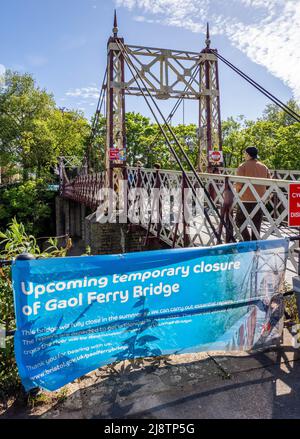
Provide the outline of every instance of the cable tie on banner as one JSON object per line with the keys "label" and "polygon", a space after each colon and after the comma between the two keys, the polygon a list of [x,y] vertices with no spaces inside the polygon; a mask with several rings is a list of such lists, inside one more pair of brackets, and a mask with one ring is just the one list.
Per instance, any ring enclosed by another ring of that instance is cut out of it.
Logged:
{"label": "cable tie on banner", "polygon": [[300,235],[296,235],[298,236],[292,236],[288,237],[290,236],[287,237],[285,237],[291,241],[295,241],[300,240]]}

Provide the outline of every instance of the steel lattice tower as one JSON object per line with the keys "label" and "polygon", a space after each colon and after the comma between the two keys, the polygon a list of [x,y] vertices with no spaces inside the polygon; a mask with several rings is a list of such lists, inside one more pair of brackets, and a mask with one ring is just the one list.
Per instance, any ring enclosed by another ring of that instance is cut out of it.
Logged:
{"label": "steel lattice tower", "polygon": [[[203,172],[212,170],[212,164],[209,159],[209,152],[213,150],[221,151],[222,147],[218,61],[215,50],[210,48],[209,24],[207,25],[206,46],[200,53],[185,51],[171,50],[147,47],[126,45],[126,51],[134,63],[136,69],[147,85],[147,92],[157,99],[188,99],[198,100],[199,108],[198,169]],[[136,77],[131,76],[125,79],[124,55],[121,48],[124,44],[124,39],[118,36],[117,16],[115,11],[113,34],[108,40],[107,79],[107,139],[106,158],[107,182],[109,187],[115,187],[121,175],[120,171],[116,173],[116,168],[126,168],[126,141],[125,118],[125,95],[141,96],[141,92],[135,85]],[[195,68],[199,68],[199,74],[194,78]]]}
{"label": "steel lattice tower", "polygon": [[124,79],[124,58],[117,43],[124,43],[123,38],[118,38],[118,29],[116,12],[115,10],[113,33],[113,37],[109,38],[107,47],[108,51],[107,68],[108,75],[107,82],[107,93],[106,97],[107,101],[107,137],[106,160],[106,166],[108,182],[108,187],[113,188],[114,184],[113,179],[114,169],[119,168],[123,169],[126,165],[126,140],[125,117],[125,95],[124,90],[125,86]]}
{"label": "steel lattice tower", "polygon": [[209,24],[207,24],[206,44],[206,48],[200,53],[204,55],[204,60],[200,65],[200,70],[201,92],[199,110],[199,121],[200,143],[198,168],[202,171],[210,170],[211,166],[209,160],[209,152],[213,150],[222,151],[222,140],[221,123],[220,100],[219,78],[218,65],[218,60],[214,52],[217,51],[210,48],[211,40],[210,42]]}

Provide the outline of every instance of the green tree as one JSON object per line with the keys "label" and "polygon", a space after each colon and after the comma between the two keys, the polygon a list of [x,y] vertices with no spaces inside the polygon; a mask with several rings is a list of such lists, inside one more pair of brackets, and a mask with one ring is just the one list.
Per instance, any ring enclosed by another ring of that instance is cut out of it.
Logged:
{"label": "green tree", "polygon": [[0,196],[1,196],[0,215],[0,229],[4,229],[14,216],[18,221],[23,223],[29,233],[39,236],[46,234],[48,236],[55,234],[55,226],[54,221],[50,221],[50,219],[54,210],[54,193],[49,191],[47,188],[47,184],[41,179],[35,180],[37,181],[29,180],[24,182],[19,185],[2,190]]}
{"label": "green tree", "polygon": [[87,155],[90,169],[91,172],[102,172],[105,168],[105,164],[106,142],[106,119],[103,115],[98,115],[96,121],[96,116],[92,119],[91,123],[92,127],[94,127],[93,131],[90,131],[90,134],[87,139],[86,146],[87,144],[86,151]]}
{"label": "green tree", "polygon": [[151,141],[156,133],[155,127],[151,123],[149,118],[145,117],[138,113],[132,112],[126,113],[126,132],[127,154],[127,161],[130,166],[134,165],[138,159],[143,162],[145,166],[151,167],[151,163],[153,158],[153,154],[152,149],[148,149],[152,142]]}
{"label": "green tree", "polygon": [[[230,118],[223,122],[222,126],[224,143],[223,148],[227,166],[232,167],[237,167],[243,160],[243,152],[247,146],[253,145],[258,148],[260,158],[269,168],[276,169],[300,169],[300,158],[299,154],[300,138],[300,124],[293,119],[274,105],[268,105],[262,117],[256,121],[247,121],[242,116],[236,119]],[[293,100],[287,104],[296,111],[299,112],[299,108]]]}
{"label": "green tree", "polygon": [[295,124],[278,127],[275,138],[275,146],[272,158],[272,165],[274,169],[278,169],[295,170],[300,169],[300,156],[299,152],[300,144],[300,123],[293,123]]}
{"label": "green tree", "polygon": [[37,134],[39,141],[44,134],[41,129],[36,123],[37,120],[46,120],[50,112],[55,106],[53,97],[45,91],[37,87],[32,77],[28,74],[22,75],[8,70],[5,75],[5,83],[0,88],[0,163],[2,167],[6,166],[8,162],[21,165],[26,179],[28,172],[28,161],[27,154]]}
{"label": "green tree", "polygon": [[[295,119],[288,114],[282,110],[275,104],[268,104],[265,109],[263,113],[263,120],[265,120],[273,122],[279,125],[280,126],[287,126],[292,125],[295,123]],[[300,107],[297,102],[293,99],[292,99],[288,101],[286,105],[292,110],[298,114],[300,114]]]}
{"label": "green tree", "polygon": [[4,85],[0,87],[0,167],[21,167],[24,180],[28,179],[30,174],[38,176],[49,176],[50,170],[56,165],[59,155],[72,155],[83,156],[90,130],[88,122],[80,112],[74,111],[62,111],[56,107],[55,102],[52,95],[36,86],[34,79],[28,74],[22,75],[15,72],[7,71],[5,77]]}
{"label": "green tree", "polygon": [[55,154],[55,161],[58,155],[83,157],[91,129],[89,123],[81,112],[77,111],[54,109],[50,114],[47,123],[49,129],[53,136],[53,150]]}
{"label": "green tree", "polygon": [[[135,165],[137,161],[141,161],[144,167],[152,168],[156,162],[163,168],[168,169],[179,169],[162,134],[158,125],[154,123],[148,118],[136,112],[127,112],[125,121],[126,128],[127,164],[131,166]],[[95,135],[89,141],[90,146],[88,148],[91,165],[91,170],[103,170],[105,166],[106,125],[106,119],[100,115],[95,131]],[[196,166],[198,143],[196,132],[196,126],[192,124],[188,125],[179,125],[173,128],[177,138],[192,161]],[[182,161],[185,162],[171,135],[165,127],[168,138]]]}
{"label": "green tree", "polygon": [[244,132],[245,124],[245,120],[244,116],[239,116],[236,120],[232,117],[222,122],[223,148],[225,163],[227,167],[237,167],[239,163],[243,160],[243,153],[245,149],[246,145],[247,139]]}

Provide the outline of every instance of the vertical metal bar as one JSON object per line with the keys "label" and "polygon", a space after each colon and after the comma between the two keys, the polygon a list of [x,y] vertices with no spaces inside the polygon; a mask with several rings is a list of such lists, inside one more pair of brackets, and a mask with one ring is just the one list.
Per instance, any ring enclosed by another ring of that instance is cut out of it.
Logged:
{"label": "vertical metal bar", "polygon": [[159,170],[157,168],[156,173],[156,177],[155,188],[157,189],[158,197],[158,214],[159,218],[158,220],[157,235],[158,240],[159,238],[162,226],[162,206],[161,195],[160,191],[161,185]]}
{"label": "vertical metal bar", "polygon": [[221,113],[220,96],[220,90],[219,77],[219,73],[218,60],[215,61],[216,77],[216,89],[218,93],[217,99],[218,113],[218,127],[219,145],[219,149],[221,152],[223,148],[222,131]]}
{"label": "vertical metal bar", "polygon": [[123,204],[124,214],[124,218],[126,215],[126,224],[128,221],[128,215],[129,203],[128,196],[129,192],[128,175],[128,171],[127,167],[124,167],[122,171],[123,179],[123,200],[124,200]]}
{"label": "vertical metal bar", "polygon": [[[126,133],[126,127],[125,114],[126,116],[125,110],[126,112],[125,103],[125,91],[124,87],[125,81],[125,68],[124,57],[123,52],[120,56],[121,68],[121,77],[122,87],[121,91],[122,107],[122,131],[123,129],[122,135],[123,147],[126,153],[127,140]],[[122,162],[124,170],[126,167],[126,160]]]}
{"label": "vertical metal bar", "polygon": [[[212,148],[212,144],[211,117],[211,99],[210,95],[206,95],[206,117],[207,129],[206,133],[207,149],[206,154],[207,152],[207,163],[209,163],[209,152]],[[205,80],[206,90],[209,91],[210,89],[210,61],[206,60],[205,61]]]}
{"label": "vertical metal bar", "polygon": [[186,195],[186,190],[188,187],[187,180],[186,182],[186,177],[185,173],[182,173],[182,213],[183,231],[184,243],[184,247],[188,247],[190,244],[190,240],[189,236],[187,232],[186,213],[186,207],[187,209],[186,202],[186,198],[185,193]]}
{"label": "vertical metal bar", "polygon": [[[277,192],[275,192],[273,198],[274,211],[273,212],[273,218],[275,221],[278,217],[278,197]],[[273,178],[276,179],[278,178],[276,169],[274,172]]]}
{"label": "vertical metal bar", "polygon": [[175,248],[176,244],[177,237],[179,225],[179,220],[181,208],[182,201],[180,205],[179,204],[179,208],[178,217],[175,225],[174,236],[173,234],[172,248]]}
{"label": "vertical metal bar", "polygon": [[199,83],[200,87],[199,94],[199,109],[198,107],[199,112],[198,129],[198,143],[199,141],[198,148],[198,161],[197,163],[198,171],[202,172],[202,165],[201,161],[202,157],[201,158],[202,152],[202,145],[204,132],[204,128],[202,124],[202,110],[203,112],[202,103],[202,99],[201,95],[202,89],[202,84],[203,66],[201,62],[199,70]]}
{"label": "vertical metal bar", "polygon": [[[113,56],[114,58],[113,50],[109,49],[108,60],[108,76],[107,91],[108,89],[107,98],[107,116],[108,114],[107,123],[107,135],[106,158],[106,169],[108,180],[108,187],[111,188],[113,187],[113,180],[112,176],[113,170],[112,164],[110,158],[110,149],[113,148],[113,105],[114,91],[112,81],[113,83]],[[110,37],[108,48],[112,39]]]}

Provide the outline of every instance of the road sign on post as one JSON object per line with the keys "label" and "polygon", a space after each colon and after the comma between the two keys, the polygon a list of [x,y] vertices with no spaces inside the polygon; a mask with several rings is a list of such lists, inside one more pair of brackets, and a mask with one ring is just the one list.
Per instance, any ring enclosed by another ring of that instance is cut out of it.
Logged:
{"label": "road sign on post", "polygon": [[223,153],[222,151],[218,151],[212,150],[213,151],[209,151],[209,162],[212,163],[218,163],[223,162]]}
{"label": "road sign on post", "polygon": [[300,182],[296,183],[291,183],[289,186],[289,208],[288,223],[289,227],[300,227]]}

